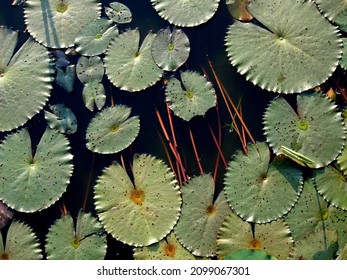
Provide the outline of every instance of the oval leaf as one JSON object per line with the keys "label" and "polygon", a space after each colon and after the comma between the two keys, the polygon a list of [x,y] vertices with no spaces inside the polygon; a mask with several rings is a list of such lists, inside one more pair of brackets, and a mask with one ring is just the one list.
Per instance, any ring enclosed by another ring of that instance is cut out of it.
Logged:
{"label": "oval leaf", "polygon": [[104,66],[102,61],[100,57],[96,56],[91,57],[87,58],[82,56],[83,57],[80,57],[77,63],[76,70],[77,76],[79,79],[83,84],[87,84],[87,83],[95,80],[99,82],[101,82],[104,74]]}
{"label": "oval leaf", "polygon": [[132,14],[130,10],[126,5],[119,2],[113,2],[109,4],[111,6],[109,7],[105,7],[105,12],[108,17],[114,22],[120,24],[128,23],[132,21]]}

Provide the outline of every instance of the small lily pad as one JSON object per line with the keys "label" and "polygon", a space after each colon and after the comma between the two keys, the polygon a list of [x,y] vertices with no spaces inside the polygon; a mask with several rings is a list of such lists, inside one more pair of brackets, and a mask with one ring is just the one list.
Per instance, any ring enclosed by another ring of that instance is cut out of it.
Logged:
{"label": "small lily pad", "polygon": [[276,258],[267,254],[266,252],[260,250],[254,249],[242,249],[232,253],[225,257],[224,256],[224,260],[276,260]]}
{"label": "small lily pad", "polygon": [[48,126],[52,129],[55,129],[62,133],[71,134],[75,133],[77,130],[77,120],[74,113],[68,108],[65,105],[61,104],[57,104],[55,105],[50,105],[49,107],[50,111],[45,111],[45,118],[47,121]]}
{"label": "small lily pad", "polygon": [[245,155],[239,150],[230,162],[225,177],[225,191],[229,204],[241,218],[249,222],[264,223],[277,219],[289,212],[298,199],[302,188],[302,172],[288,160],[277,157],[270,163],[270,151],[266,143],[258,143],[255,145],[250,143],[247,147],[249,153]]}
{"label": "small lily pad", "polygon": [[98,179],[97,183],[94,189],[94,196],[96,209],[100,220],[108,233],[118,240],[124,243],[135,246],[147,246],[158,242],[171,232],[179,217],[181,204],[180,192],[173,173],[164,162],[149,155],[135,155],[133,162],[133,182],[121,165],[115,162],[104,170],[102,175]]}
{"label": "small lily pad", "polygon": [[210,174],[203,174],[189,180],[181,189],[183,202],[181,216],[174,230],[179,241],[186,248],[196,256],[203,256],[207,257],[216,255],[216,240],[218,231],[225,218],[231,211],[226,200],[223,192],[220,193],[215,201],[213,201],[215,189],[215,186],[213,178]]}
{"label": "small lily pad", "polygon": [[176,70],[187,61],[190,51],[190,43],[188,38],[184,31],[180,29],[174,28],[171,33],[169,26],[168,28],[159,30],[153,42],[151,49],[152,56],[156,64],[161,68],[166,71],[174,71]]}
{"label": "small lily pad", "polygon": [[118,2],[113,2],[109,4],[111,6],[109,7],[105,7],[105,12],[108,17],[114,22],[120,24],[128,23],[132,21],[132,14],[130,10],[125,4]]}
{"label": "small lily pad", "polygon": [[10,226],[8,230],[6,235],[4,235],[5,239],[3,241],[3,236],[0,231],[0,260],[38,260],[42,259],[42,254],[39,241],[35,234],[30,227],[25,224],[18,221],[13,221]]}
{"label": "small lily pad", "polygon": [[123,105],[118,105],[116,106],[106,108],[97,114],[92,120],[87,129],[86,139],[87,141],[87,148],[95,153],[108,154],[116,153],[126,148],[134,141],[138,134],[140,129],[140,122],[139,117],[136,116],[129,118],[132,109]]}
{"label": "small lily pad", "polygon": [[178,116],[187,122],[196,116],[204,116],[208,110],[216,105],[216,96],[215,91],[212,85],[204,76],[192,71],[180,72],[181,81],[174,77],[170,78],[165,91],[167,101],[171,110]]}
{"label": "small lily pad", "polygon": [[83,96],[83,101],[85,105],[90,111],[94,111],[94,104],[95,104],[98,110],[101,110],[104,105],[105,105],[106,99],[105,89],[103,84],[96,80],[92,80],[85,84],[82,94]]}
{"label": "small lily pad", "polygon": [[97,220],[97,219],[90,214],[80,211],[75,225],[73,218],[68,214],[57,220],[51,227],[47,235],[45,247],[47,255],[47,259],[52,260],[100,260],[104,259],[106,252],[106,236],[99,235],[103,233],[102,225]]}
{"label": "small lily pad", "polygon": [[100,57],[96,56],[89,57],[89,58],[83,56],[81,57],[80,57],[77,63],[76,70],[77,76],[81,82],[81,83],[86,84],[91,81],[97,80],[95,81],[101,82],[104,74],[104,66],[102,61]]}
{"label": "small lily pad", "polygon": [[74,87],[74,83],[76,74],[75,69],[75,65],[68,65],[65,70],[65,71],[60,68],[56,67],[57,73],[56,80],[55,80],[57,84],[59,84],[62,88],[68,92],[72,92]]}

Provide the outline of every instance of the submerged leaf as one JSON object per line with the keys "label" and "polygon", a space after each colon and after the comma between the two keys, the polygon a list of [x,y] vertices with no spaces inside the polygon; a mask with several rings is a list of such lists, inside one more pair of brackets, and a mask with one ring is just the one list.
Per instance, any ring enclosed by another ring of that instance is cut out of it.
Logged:
{"label": "submerged leaf", "polygon": [[58,84],[62,87],[68,92],[72,92],[73,90],[76,73],[75,70],[75,65],[68,65],[65,71],[57,67],[56,66],[57,74],[55,82]]}
{"label": "submerged leaf", "polygon": [[50,105],[49,108],[51,112],[47,111],[45,111],[45,118],[47,121],[48,126],[53,129],[55,129],[62,133],[71,134],[75,133],[77,130],[77,120],[73,112],[63,104],[58,104],[54,105]]}
{"label": "submerged leaf", "polygon": [[120,24],[128,23],[132,21],[132,14],[130,10],[125,4],[118,2],[113,2],[109,4],[111,6],[109,7],[105,7],[105,12],[108,17],[114,22]]}

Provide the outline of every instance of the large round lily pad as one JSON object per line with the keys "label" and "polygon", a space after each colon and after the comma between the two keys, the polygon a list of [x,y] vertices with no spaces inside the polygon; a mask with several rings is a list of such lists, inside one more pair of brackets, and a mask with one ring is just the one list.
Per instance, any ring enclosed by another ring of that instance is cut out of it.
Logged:
{"label": "large round lily pad", "polygon": [[100,220],[107,232],[117,239],[127,244],[137,246],[147,246],[157,242],[169,234],[179,218],[181,203],[180,192],[176,181],[172,172],[164,162],[149,155],[135,155],[133,162],[133,182],[122,166],[115,162],[104,170],[102,175],[100,176],[94,189],[94,196],[96,209]]}
{"label": "large round lily pad", "polygon": [[248,145],[248,154],[244,155],[241,151],[237,152],[229,164],[225,177],[225,192],[230,205],[240,217],[249,222],[264,223],[277,219],[289,212],[298,199],[302,186],[302,174],[300,170],[289,161],[278,157],[270,163],[270,151],[266,143],[259,143],[255,145],[253,144]]}
{"label": "large round lily pad", "polygon": [[9,30],[4,27],[0,26],[0,119],[0,131],[9,131],[22,125],[40,111],[49,98],[53,80],[54,66],[53,62],[46,49],[31,39],[27,40],[16,53],[14,53],[17,43],[18,33],[14,31]]}
{"label": "large round lily pad", "polygon": [[331,24],[321,15],[313,1],[292,0],[259,0],[250,2],[247,9],[261,24],[235,22],[229,27],[226,38],[226,47],[231,64],[236,66],[237,70],[253,83],[264,89],[281,93],[292,93],[305,91],[319,85],[327,80],[337,67],[342,51],[342,43],[338,33],[338,29]]}
{"label": "large round lily pad", "polygon": [[48,207],[58,200],[65,191],[69,182],[73,167],[72,162],[72,156],[70,152],[69,142],[64,135],[55,130],[47,128],[36,148],[31,142],[29,133],[27,129],[23,129],[6,137],[0,146],[0,182],[0,199],[12,208],[22,212],[34,212]]}
{"label": "large round lily pad", "polygon": [[327,165],[335,159],[340,154],[345,142],[345,130],[342,116],[333,103],[321,93],[313,92],[304,93],[297,96],[297,114],[290,104],[282,97],[277,98],[272,101],[266,110],[264,117],[264,129],[267,141],[276,154],[283,154],[283,146],[289,148],[295,152],[306,158],[302,165],[306,165],[312,168],[319,168]]}

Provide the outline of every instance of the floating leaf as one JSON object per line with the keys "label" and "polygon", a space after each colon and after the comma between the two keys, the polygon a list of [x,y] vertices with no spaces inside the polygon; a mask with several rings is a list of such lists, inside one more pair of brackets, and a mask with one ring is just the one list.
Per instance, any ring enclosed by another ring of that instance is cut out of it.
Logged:
{"label": "floating leaf", "polygon": [[34,147],[30,140],[30,136],[27,129],[23,129],[7,136],[0,146],[0,182],[0,198],[5,203],[12,208],[22,212],[34,212],[48,207],[58,200],[65,191],[70,179],[73,167],[71,163],[72,159],[70,152],[69,142],[64,135],[55,130],[47,128],[38,145]]}
{"label": "floating leaf", "polygon": [[162,161],[148,155],[135,155],[133,162],[133,175],[134,181],[132,182],[127,173],[119,164],[115,162],[103,171],[94,189],[94,196],[96,208],[100,220],[107,232],[120,241],[130,245],[139,246],[147,246],[159,241],[167,235],[172,230],[178,219],[180,211],[181,201],[180,193],[174,175]]}
{"label": "floating leaf", "polygon": [[165,92],[166,96],[166,100],[168,101],[170,108],[174,113],[174,114],[187,121],[191,119],[195,116],[204,116],[208,110],[216,105],[216,97],[215,92],[211,83],[203,76],[195,72],[191,71],[180,72],[181,77],[181,81],[174,77],[171,78],[168,83]]}
{"label": "floating leaf", "polygon": [[346,1],[344,0],[333,0],[335,1],[327,0],[315,0],[316,3],[320,11],[331,21],[335,23],[339,26],[341,30],[346,31],[347,31],[347,8]]}
{"label": "floating leaf", "polygon": [[161,17],[168,21],[172,24],[178,26],[185,26],[190,27],[199,25],[206,22],[213,17],[218,8],[220,0],[193,0],[189,1],[183,0],[178,0],[174,1],[168,0],[150,0],[154,8]]}
{"label": "floating leaf", "polygon": [[253,237],[251,226],[249,223],[245,222],[232,212],[229,216],[227,216],[220,229],[217,240],[217,254],[219,258],[223,258],[234,252],[244,249],[251,249],[264,251],[265,253],[278,259],[287,259],[293,248],[293,241],[290,235],[290,231],[288,227],[282,219],[266,224],[256,224]]}
{"label": "floating leaf", "polygon": [[[337,162],[341,170],[344,174],[346,177],[347,175],[347,145],[345,140],[345,144],[343,149],[341,153],[337,158]],[[347,109],[344,109],[342,113],[342,118],[343,116],[345,127],[346,132],[347,130]]]}
{"label": "floating leaf", "polygon": [[295,243],[294,249],[292,254],[291,259],[302,260],[331,260],[335,259],[335,255],[337,251],[338,247],[337,240],[338,240],[338,236],[336,231],[326,230],[324,232],[322,228],[313,232],[308,235],[303,239]]}
{"label": "floating leaf", "polygon": [[175,228],[175,233],[181,244],[195,255],[200,256],[216,256],[216,240],[218,231],[225,218],[231,211],[223,193],[220,193],[215,201],[213,201],[215,188],[213,177],[209,174],[203,174],[189,180],[181,189],[183,202],[181,216]]}
{"label": "floating leaf", "polygon": [[101,54],[105,52],[111,40],[117,36],[119,32],[117,26],[113,25],[112,27],[112,21],[104,18],[99,18],[101,19],[96,19],[91,22],[82,29],[77,36],[75,40],[76,51],[81,54],[87,56],[95,56]]}
{"label": "floating leaf", "polygon": [[105,12],[108,17],[113,21],[116,23],[121,24],[128,23],[132,21],[132,14],[129,8],[125,5],[119,2],[113,2],[109,4],[111,6],[109,7],[105,7]]}
{"label": "floating leaf", "polygon": [[76,0],[72,1],[68,0],[27,0],[24,10],[25,23],[29,32],[37,41],[50,48],[65,48],[73,46],[75,38],[88,23],[100,17],[100,12],[101,6],[98,0]]}
{"label": "floating leaf", "polygon": [[14,216],[14,212],[5,204],[0,201],[0,230],[6,226],[10,221],[13,217]]}
{"label": "floating leaf", "polygon": [[88,82],[96,80],[96,81],[101,82],[104,74],[104,66],[102,61],[100,57],[96,56],[89,57],[89,58],[85,57],[81,56],[83,57],[80,57],[77,63],[76,70],[77,76],[79,79],[83,84],[87,84]]}
{"label": "floating leaf", "polygon": [[168,28],[159,30],[152,44],[151,50],[153,59],[157,65],[161,68],[166,71],[174,71],[178,69],[182,65],[186,62],[189,56],[190,48],[190,44],[189,40],[187,36],[183,30],[174,28],[171,33],[169,26]]}
{"label": "floating leaf", "polygon": [[97,220],[97,219],[90,214],[80,211],[77,219],[76,226],[75,225],[72,217],[68,214],[57,220],[54,225],[51,226],[48,233],[45,247],[47,254],[47,259],[54,260],[100,260],[104,259],[106,252],[106,236],[99,236],[103,231],[102,225]]}
{"label": "floating leaf", "polygon": [[139,49],[140,33],[138,29],[130,29],[120,34],[110,45],[106,53],[105,59],[104,59],[107,76],[113,84],[123,90],[134,92],[142,90],[156,83],[161,77],[163,71],[155,63],[151,54],[151,47],[156,34],[150,33],[146,36]]}
{"label": "floating leaf", "polygon": [[343,50],[343,54],[340,61],[340,66],[345,70],[347,70],[347,38],[343,38],[342,40],[343,40],[344,49]]}
{"label": "floating leaf", "polygon": [[100,111],[105,104],[106,100],[105,89],[103,85],[103,84],[96,80],[92,80],[85,84],[82,94],[83,96],[83,101],[85,105],[90,111],[94,111],[94,103],[99,111]]}
{"label": "floating leaf", "polygon": [[18,33],[0,26],[0,94],[1,98],[0,103],[0,131],[9,131],[22,125],[40,111],[50,96],[50,92],[52,87],[54,69],[53,68],[53,62],[46,49],[31,39],[28,39],[15,54],[13,53],[17,42]]}
{"label": "floating leaf", "polygon": [[346,244],[340,253],[337,259],[338,260],[347,260],[347,242]]}
{"label": "floating leaf", "polygon": [[299,114],[298,116],[289,103],[282,97],[278,97],[272,101],[266,110],[264,117],[264,129],[267,141],[276,154],[282,154],[280,146],[285,146],[311,160],[313,164],[306,163],[306,165],[312,168],[319,168],[327,165],[335,159],[340,153],[344,145],[345,140],[345,130],[342,118],[335,105],[327,98],[322,93],[313,92],[304,93],[297,96],[297,110]]}
{"label": "floating leaf", "polygon": [[140,247],[134,248],[134,259],[137,260],[195,260],[196,258],[178,242],[174,233],[172,232],[164,239],[159,242],[146,247]]}
{"label": "floating leaf", "polygon": [[338,252],[343,249],[344,246],[347,242],[347,229],[346,225],[347,217],[347,211],[344,211],[337,208],[333,206],[329,206],[328,210],[326,213],[327,219],[323,221],[325,225],[321,224],[320,223],[320,227],[324,227],[325,226],[327,230],[337,231],[338,237],[339,250]]}
{"label": "floating leaf", "polygon": [[87,148],[94,152],[98,153],[107,154],[116,153],[128,147],[135,139],[139,133],[140,125],[139,117],[136,116],[129,118],[132,109],[123,105],[118,105],[116,106],[107,108],[96,115],[88,126],[86,138],[87,142]]}
{"label": "floating leaf", "polygon": [[224,256],[224,260],[275,260],[276,258],[267,254],[266,252],[260,250],[252,249],[242,249],[232,253],[225,257]]}
{"label": "floating leaf", "polygon": [[68,66],[67,66],[65,71],[57,67],[56,66],[57,74],[55,82],[58,84],[62,87],[68,92],[72,92],[73,90],[76,73],[75,72],[75,65],[70,65]]}
{"label": "floating leaf", "polygon": [[0,231],[0,260],[37,260],[42,259],[42,255],[39,242],[35,234],[30,227],[22,223],[17,221],[13,221],[10,226],[8,230],[4,240]]}
{"label": "floating leaf", "polygon": [[226,47],[231,64],[250,81],[264,89],[281,93],[292,93],[305,91],[319,85],[327,80],[337,67],[341,52],[341,40],[338,34],[338,29],[329,23],[317,10],[315,3],[301,0],[290,1],[286,0],[258,0],[248,5],[247,9],[264,27],[251,23],[243,23],[236,21],[229,27],[226,38]]}
{"label": "floating leaf", "polygon": [[47,111],[45,111],[45,118],[47,121],[48,126],[53,129],[55,129],[62,133],[71,134],[75,133],[77,130],[77,120],[73,112],[63,104],[58,104],[54,105],[50,105],[49,108],[51,112]]}
{"label": "floating leaf", "polygon": [[250,0],[226,0],[226,4],[229,11],[232,17],[235,19],[243,21],[251,21],[253,18],[253,16],[249,13],[247,9],[247,5],[252,1]]}
{"label": "floating leaf", "polygon": [[268,146],[264,143],[259,143],[255,145],[251,144],[247,146],[248,154],[244,155],[241,151],[237,152],[229,164],[227,172],[225,176],[225,191],[229,204],[241,218],[249,222],[262,223],[268,222],[279,218],[288,213],[298,199],[302,186],[302,174],[300,170],[294,166],[288,161],[277,157],[270,164],[270,152]]}

